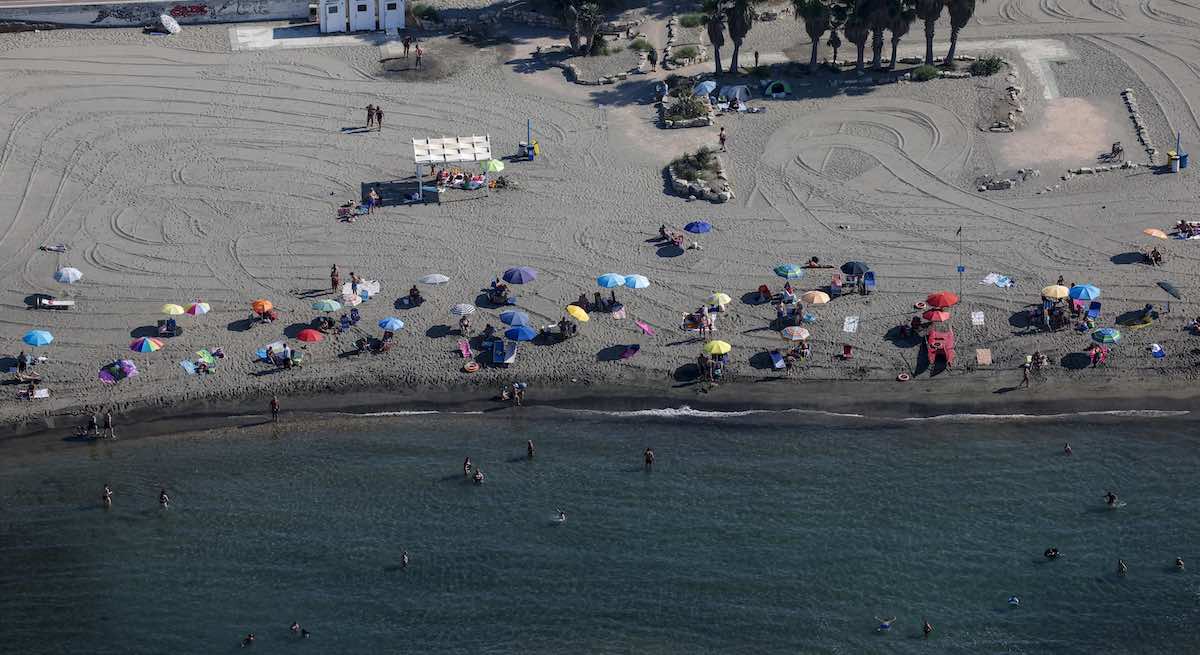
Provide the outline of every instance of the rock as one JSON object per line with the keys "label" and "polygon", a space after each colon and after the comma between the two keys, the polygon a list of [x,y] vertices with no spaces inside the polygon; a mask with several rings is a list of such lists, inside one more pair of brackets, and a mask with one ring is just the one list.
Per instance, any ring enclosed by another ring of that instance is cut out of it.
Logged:
{"label": "rock", "polygon": [[1074,171],[1078,174],[1093,174],[1095,171],[1090,167],[1082,167]]}
{"label": "rock", "polygon": [[986,185],[980,185],[977,190],[980,192],[984,192],[988,190]]}
{"label": "rock", "polygon": [[995,180],[987,183],[986,188],[988,190],[1007,190],[1012,188],[1014,184],[1014,180],[1008,179],[1001,180]]}
{"label": "rock", "polygon": [[732,193],[729,191],[722,191],[717,194],[717,202],[723,203],[729,201],[732,197]]}

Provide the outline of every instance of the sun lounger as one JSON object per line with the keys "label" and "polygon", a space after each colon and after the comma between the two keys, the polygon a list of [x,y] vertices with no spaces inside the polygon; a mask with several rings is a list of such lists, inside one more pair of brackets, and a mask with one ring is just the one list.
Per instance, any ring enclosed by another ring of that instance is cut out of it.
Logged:
{"label": "sun lounger", "polygon": [[849,344],[843,344],[843,348],[841,356],[842,360],[848,360],[853,358],[853,346]]}
{"label": "sun lounger", "polygon": [[518,342],[512,341],[507,342],[503,342],[503,362],[506,366],[515,363]]}
{"label": "sun lounger", "polygon": [[57,309],[64,310],[69,309],[75,306],[75,301],[71,300],[60,300],[37,295],[36,300],[36,307],[46,309]]}
{"label": "sun lounger", "polygon": [[490,346],[492,354],[491,358],[494,365],[501,365],[505,363],[504,345],[502,340],[497,339],[497,340],[491,342]]}
{"label": "sun lounger", "polygon": [[27,390],[22,390],[18,392],[18,397],[29,400],[40,399],[48,399],[50,396],[50,390],[47,388],[39,388],[33,390],[32,396],[30,396]]}
{"label": "sun lounger", "polygon": [[774,350],[769,353],[772,363],[774,369],[785,369],[785,361],[783,355],[778,350]]}

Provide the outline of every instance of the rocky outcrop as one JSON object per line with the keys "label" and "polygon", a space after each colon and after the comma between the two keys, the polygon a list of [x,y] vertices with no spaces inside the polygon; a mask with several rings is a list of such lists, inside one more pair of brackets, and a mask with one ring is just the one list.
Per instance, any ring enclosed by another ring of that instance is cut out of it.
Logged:
{"label": "rocky outcrop", "polygon": [[1152,165],[1158,152],[1152,141],[1149,131],[1140,114],[1136,100],[1132,89],[1127,88],[1122,91],[1121,94],[1135,128],[1139,142],[1142,144],[1147,154],[1148,160]]}
{"label": "rocky outcrop", "polygon": [[718,155],[716,180],[710,183],[702,180],[686,180],[677,176],[674,171],[672,166],[667,165],[667,174],[673,192],[690,200],[697,199],[705,200],[715,203],[724,203],[734,198],[735,196],[730,186],[722,160]]}

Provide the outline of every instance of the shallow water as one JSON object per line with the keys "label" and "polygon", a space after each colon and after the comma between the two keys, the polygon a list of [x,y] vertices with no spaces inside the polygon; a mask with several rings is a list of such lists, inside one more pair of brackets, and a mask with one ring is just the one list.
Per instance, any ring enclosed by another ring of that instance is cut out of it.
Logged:
{"label": "shallow water", "polygon": [[[255,631],[257,652],[727,652],[1182,653],[1200,646],[1196,430],[1188,418],[1072,418],[1044,421],[843,422],[802,414],[713,417],[610,416],[541,410],[537,417],[406,416],[304,424],[80,446],[74,451],[9,461],[0,468],[0,614],[7,653],[209,653],[235,649],[240,635]],[[460,466],[468,453],[488,475],[482,488],[465,481]],[[286,628],[295,619],[314,633],[309,641],[296,644]],[[641,450],[653,445],[659,462],[652,473],[642,471]],[[1111,487],[1129,506],[1106,511],[1101,496]],[[97,497],[105,481],[114,486],[114,507],[102,510]],[[876,617],[899,617],[891,634],[875,634]],[[155,502],[160,484],[167,487],[174,505],[163,512]],[[936,626],[930,643],[919,638],[923,616]],[[1067,556],[1050,563],[1040,554],[1052,544]],[[526,437],[539,445],[535,461],[523,457]],[[1171,569],[1177,554],[1194,565],[1184,574]],[[1118,557],[1130,563],[1129,577],[1114,574]],[[413,558],[408,571],[397,567],[402,548]],[[563,525],[552,520],[558,506],[569,514]],[[1069,439],[1075,456],[1059,452]]]}

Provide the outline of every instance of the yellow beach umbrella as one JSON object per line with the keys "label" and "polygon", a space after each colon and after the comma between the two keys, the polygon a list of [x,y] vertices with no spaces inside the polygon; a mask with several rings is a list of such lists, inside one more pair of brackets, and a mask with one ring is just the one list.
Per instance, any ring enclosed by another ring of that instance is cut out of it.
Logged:
{"label": "yellow beach umbrella", "polygon": [[705,343],[703,347],[704,352],[711,355],[723,355],[729,353],[732,348],[730,344],[726,342],[718,340],[713,340]]}
{"label": "yellow beach umbrella", "polygon": [[1166,240],[1170,238],[1168,236],[1162,229],[1148,228],[1143,231],[1143,233],[1149,236]]}
{"label": "yellow beach umbrella", "polygon": [[162,313],[169,315],[181,315],[185,313],[185,309],[181,306],[177,304],[164,304],[161,309]]}
{"label": "yellow beach umbrella", "polygon": [[720,292],[715,292],[709,297],[708,302],[709,305],[724,305],[728,304],[732,301],[731,297],[724,293]]}
{"label": "yellow beach umbrella", "polygon": [[1044,298],[1055,300],[1059,300],[1068,297],[1070,291],[1067,287],[1060,285],[1051,285],[1042,289],[1041,294]]}
{"label": "yellow beach umbrella", "polygon": [[566,308],[567,313],[572,317],[581,322],[586,322],[590,320],[590,318],[586,311],[577,305],[568,305]]}
{"label": "yellow beach umbrella", "polygon": [[801,301],[805,304],[813,305],[822,304],[827,304],[830,300],[830,296],[825,292],[813,290],[815,291],[808,291],[801,295]]}

